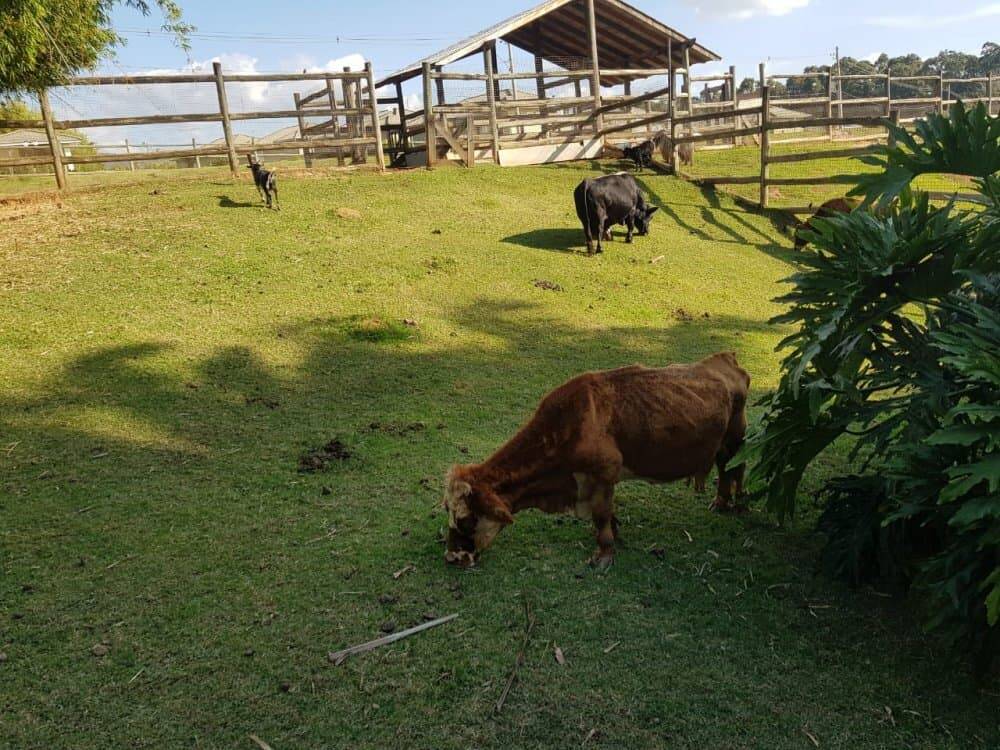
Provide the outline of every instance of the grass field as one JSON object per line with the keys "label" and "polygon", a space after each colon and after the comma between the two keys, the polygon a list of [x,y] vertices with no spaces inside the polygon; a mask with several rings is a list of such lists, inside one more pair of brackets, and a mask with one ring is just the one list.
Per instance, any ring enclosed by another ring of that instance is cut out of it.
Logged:
{"label": "grass field", "polygon": [[[760,511],[743,518],[713,516],[691,488],[624,484],[619,492],[624,541],[613,568],[601,576],[585,566],[593,542],[586,524],[565,518],[524,513],[471,572],[444,567],[440,483],[449,464],[484,458],[523,421],[545,391],[582,370],[691,360],[722,349],[736,350],[759,395],[776,383],[780,330],[767,323],[795,257],[771,221],[672,177],[641,178],[658,206],[651,235],[586,258],[570,195],[576,182],[607,164],[420,172],[284,179],[282,213],[263,211],[250,182],[199,176],[122,186],[0,208],[0,701],[0,746],[14,748],[254,748],[252,733],[279,750],[290,748],[994,748],[1000,740],[996,688],[977,689],[940,643],[921,634],[909,604],[867,589],[852,592],[817,575],[810,513],[781,530]],[[458,612],[456,622],[334,667],[326,653],[436,616]],[[493,712],[523,637],[525,601],[537,619],[523,666],[500,715]],[[350,455],[317,473],[300,473],[300,456],[339,439]]]}

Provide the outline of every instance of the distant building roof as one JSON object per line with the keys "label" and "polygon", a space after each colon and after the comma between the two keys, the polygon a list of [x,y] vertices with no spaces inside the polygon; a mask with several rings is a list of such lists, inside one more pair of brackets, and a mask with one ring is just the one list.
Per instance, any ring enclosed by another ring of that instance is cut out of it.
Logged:
{"label": "distant building roof", "polygon": [[[0,133],[0,145],[9,147],[20,146],[48,145],[48,139],[45,131],[41,129],[25,128],[13,130],[5,133]],[[59,143],[66,145],[77,145],[84,142],[84,137],[67,133],[58,133]]]}

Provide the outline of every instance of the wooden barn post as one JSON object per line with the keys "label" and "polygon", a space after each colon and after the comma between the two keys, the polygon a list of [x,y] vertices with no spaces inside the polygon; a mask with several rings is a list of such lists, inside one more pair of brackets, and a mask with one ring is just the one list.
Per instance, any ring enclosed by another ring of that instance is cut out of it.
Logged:
{"label": "wooden barn post", "polygon": [[[331,76],[326,76],[326,85],[328,102],[331,112],[331,119],[334,136],[338,140],[342,135],[339,116],[337,113],[338,106],[334,84],[334,78]],[[344,166],[344,150],[341,146],[335,149],[338,163],[338,166]]]}
{"label": "wooden barn post", "polygon": [[428,169],[433,168],[436,160],[436,135],[433,120],[434,116],[433,111],[432,91],[433,87],[430,63],[424,62],[423,66],[424,119],[426,148],[426,165]]}
{"label": "wooden barn post", "polygon": [[54,126],[54,121],[48,96],[47,89],[42,89],[37,93],[43,117],[45,129],[50,148],[55,177],[58,189],[66,190],[66,176],[62,160],[61,145]]}
{"label": "wooden barn post", "polygon": [[[588,23],[588,31],[590,44],[592,71],[591,84],[595,110],[599,110],[602,105],[601,90],[600,62],[598,52],[597,22],[596,21],[595,0],[586,0]],[[598,113],[596,119],[596,131],[599,136],[604,128],[603,114]]]}
{"label": "wooden barn post", "polygon": [[683,54],[684,58],[684,90],[687,96],[686,101],[686,110],[688,115],[694,115],[693,104],[693,99],[691,83],[690,56],[690,40],[685,45]]}
{"label": "wooden barn post", "polygon": [[[306,128],[306,124],[301,103],[301,98],[300,94],[296,92],[293,97],[297,114],[297,121],[299,129],[299,138],[304,141],[307,137]],[[313,164],[313,157],[312,150],[304,147],[303,152],[304,163],[306,168],[312,168]]]}
{"label": "wooden barn post", "polygon": [[[828,71],[827,76],[827,98],[826,117],[831,121],[833,117],[833,90],[834,92],[833,82],[834,78],[833,67],[831,66]],[[832,125],[828,125],[828,138],[831,142],[834,138],[834,130]]]}
{"label": "wooden barn post", "polygon": [[[769,201],[768,190],[769,167],[770,121],[770,86],[764,86],[762,90],[761,104],[762,104],[760,145],[761,151],[760,192],[760,207],[767,210]],[[763,63],[761,69],[763,74]]]}
{"label": "wooden barn post", "polygon": [[988,74],[988,80],[987,85],[988,87],[987,92],[988,114],[993,115],[994,89],[994,73],[991,69]]}
{"label": "wooden barn post", "polygon": [[[546,93],[544,76],[538,75],[536,78],[537,98],[543,101],[546,97]],[[542,19],[539,19],[536,25],[534,37],[536,50],[540,49],[542,41]],[[535,72],[541,74],[544,69],[544,60],[537,52],[534,56]]]}
{"label": "wooden barn post", "polygon": [[[124,148],[126,154],[131,154],[131,149],[130,144],[127,138],[124,141]],[[136,170],[135,163],[134,161],[129,161],[129,170],[133,172]],[[192,141],[193,148],[196,148],[195,143],[193,138]]]}
{"label": "wooden barn post", "polygon": [[486,89],[491,137],[494,160],[496,164],[500,164],[499,143],[499,136],[497,120],[496,91],[495,87],[496,81],[493,63],[493,52],[495,52],[495,41],[483,46],[484,69],[486,74]]}
{"label": "wooden barn post", "polygon": [[[736,75],[736,66],[729,66],[729,90],[733,113],[733,126],[735,130],[739,125],[739,119],[738,114],[739,108]],[[731,143],[736,147],[740,142],[740,138],[734,136]]]}
{"label": "wooden barn post", "polygon": [[233,176],[238,175],[238,165],[229,112],[229,107],[221,62],[213,62],[213,69],[221,118],[222,118],[223,132],[226,145],[229,164]]}
{"label": "wooden barn post", "polygon": [[384,151],[381,128],[378,109],[378,102],[374,79],[372,63],[366,60],[365,66],[366,78],[369,95],[374,137],[376,142],[376,152],[377,162],[380,170],[385,170],[385,162]]}
{"label": "wooden barn post", "polygon": [[403,93],[401,80],[395,83],[398,113],[400,124],[400,144],[403,150],[405,159],[407,149],[409,146],[409,142],[406,119],[405,100]]}

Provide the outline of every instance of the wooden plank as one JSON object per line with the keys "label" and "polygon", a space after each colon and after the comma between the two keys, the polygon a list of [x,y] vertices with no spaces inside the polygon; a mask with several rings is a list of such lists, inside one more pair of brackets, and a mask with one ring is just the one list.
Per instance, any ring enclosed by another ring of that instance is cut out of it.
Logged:
{"label": "wooden plank", "polygon": [[492,46],[489,45],[483,48],[484,65],[486,76],[486,92],[489,111],[488,112],[494,162],[499,165],[499,135],[497,119],[496,98],[495,93],[496,73],[494,69],[492,52],[495,47],[495,41]]}
{"label": "wooden plank", "polygon": [[[669,74],[669,68],[651,68],[647,69],[639,68],[623,68],[621,69],[601,69],[599,72],[602,77],[629,77],[636,78],[649,77]],[[711,80],[715,80],[714,76]]]}
{"label": "wooden plank", "polygon": [[229,114],[228,101],[221,62],[213,62],[214,77],[220,113],[230,169],[233,176],[238,174],[237,158]]}
{"label": "wooden plank", "polygon": [[[338,109],[338,104],[334,85],[335,77],[331,75],[326,77],[326,92],[331,113],[334,136],[340,138],[342,134]],[[344,166],[345,160],[345,156],[344,149],[340,148],[335,150],[338,166]],[[405,130],[402,137],[405,141]]]}
{"label": "wooden plank", "polygon": [[646,125],[665,121],[670,119],[670,113],[659,113],[659,114],[627,123],[601,129],[597,135],[604,136],[615,133],[640,128]]}
{"label": "wooden plank", "polygon": [[597,110],[593,114],[599,113],[603,114],[630,107],[655,99],[659,98],[666,94],[669,94],[669,87],[664,87],[647,93],[641,96],[627,97],[609,104],[604,104]]}
{"label": "wooden plank", "polygon": [[[820,97],[811,97],[793,98],[775,99],[771,101],[772,106],[789,105],[797,104],[798,105],[821,104],[825,104],[828,100],[826,96]],[[885,98],[883,97],[878,99],[881,101]],[[851,101],[855,100],[847,100]]]}
{"label": "wooden plank", "polygon": [[[300,96],[297,92],[292,95],[297,108],[297,118],[300,137],[304,138],[306,134],[306,130],[304,117],[302,115],[300,106],[301,102]],[[304,163],[306,168],[308,169],[312,167],[312,149],[304,149],[303,152]]]}
{"label": "wooden plank", "polygon": [[800,186],[823,185],[852,185],[857,183],[858,179],[858,175],[841,174],[843,175],[835,175],[816,177],[774,178],[769,178],[768,184],[775,186]]}
{"label": "wooden plank", "polygon": [[0,167],[18,167],[23,166],[52,165],[52,158],[51,153],[43,156],[31,156],[13,157],[0,159]]}
{"label": "wooden plank", "polygon": [[[765,85],[762,89],[762,109],[760,125],[760,152],[759,203],[762,209],[767,209],[769,201],[768,188],[769,174],[768,157],[769,159],[770,137],[769,123],[770,117],[770,87]],[[766,81],[765,74],[765,66],[761,62],[759,72],[762,80]]]}
{"label": "wooden plank", "polygon": [[37,94],[44,121],[44,126],[51,153],[51,162],[54,168],[54,173],[58,189],[65,190],[67,186],[61,151],[62,147],[55,129],[48,93],[46,89],[41,89]]}
{"label": "wooden plank", "polygon": [[750,176],[738,176],[698,177],[698,182],[708,185],[721,185],[732,184],[736,185],[751,184],[758,184],[760,181],[760,175],[754,175]]}
{"label": "wooden plank", "polygon": [[373,129],[376,146],[376,159],[380,170],[384,171],[385,167],[384,147],[382,141],[381,127],[378,110],[377,95],[375,87],[372,63],[367,60],[365,64],[366,82],[368,88]]}
{"label": "wooden plank", "polygon": [[758,126],[749,126],[740,128],[713,130],[686,136],[679,136],[674,139],[674,144],[695,143],[712,140],[719,140],[736,137],[759,134],[762,129]]}
{"label": "wooden plank", "polygon": [[768,129],[772,131],[792,129],[826,127],[830,125],[846,126],[853,125],[868,127],[884,127],[887,120],[883,117],[849,117],[821,118],[814,118],[798,120],[781,120],[768,122]]}
{"label": "wooden plank", "polygon": [[850,158],[875,154],[882,150],[882,146],[866,146],[843,149],[824,150],[809,152],[768,156],[768,162],[772,164],[793,163],[840,158]]}
{"label": "wooden plank", "polygon": [[[720,112],[705,113],[694,115],[675,118],[676,124],[687,124],[708,121],[715,119],[730,119],[734,117],[733,111],[718,111]],[[761,114],[764,109],[760,106],[756,107],[739,110],[735,115],[742,116],[753,116]]]}
{"label": "wooden plank", "polygon": [[990,205],[989,200],[983,196],[976,194],[939,192],[936,191],[927,193],[931,200],[946,201],[954,200],[960,202],[966,202],[984,205]]}
{"label": "wooden plank", "polygon": [[436,126],[436,131],[448,143],[450,147],[464,162],[468,162],[468,155],[465,148],[460,141],[450,129],[448,125],[446,117],[443,115],[437,119]]}
{"label": "wooden plank", "polygon": [[596,118],[595,126],[598,134],[604,129],[603,115],[599,112],[602,106],[601,95],[601,75],[598,48],[597,26],[595,8],[595,0],[586,0],[587,25],[590,48],[591,63],[593,67],[591,82],[592,93],[594,100],[594,110]]}
{"label": "wooden plank", "polygon": [[592,78],[593,74],[593,70],[580,70],[568,71],[564,70],[548,71],[530,72],[496,73],[497,80],[522,80],[542,78],[562,78],[567,80]]}
{"label": "wooden plank", "polygon": [[426,167],[431,170],[435,165],[437,154],[436,134],[434,130],[434,119],[432,95],[432,71],[430,63],[424,62],[423,68],[424,118],[424,126],[426,134]]}

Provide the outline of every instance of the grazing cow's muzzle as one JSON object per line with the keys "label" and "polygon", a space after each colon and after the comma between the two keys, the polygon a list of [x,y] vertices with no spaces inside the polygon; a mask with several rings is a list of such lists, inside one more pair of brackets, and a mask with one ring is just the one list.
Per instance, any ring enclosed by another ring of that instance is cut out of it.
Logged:
{"label": "grazing cow's muzzle", "polygon": [[464,567],[471,567],[475,564],[477,556],[474,538],[466,536],[461,533],[456,529],[450,528],[448,533],[445,558],[447,563]]}

